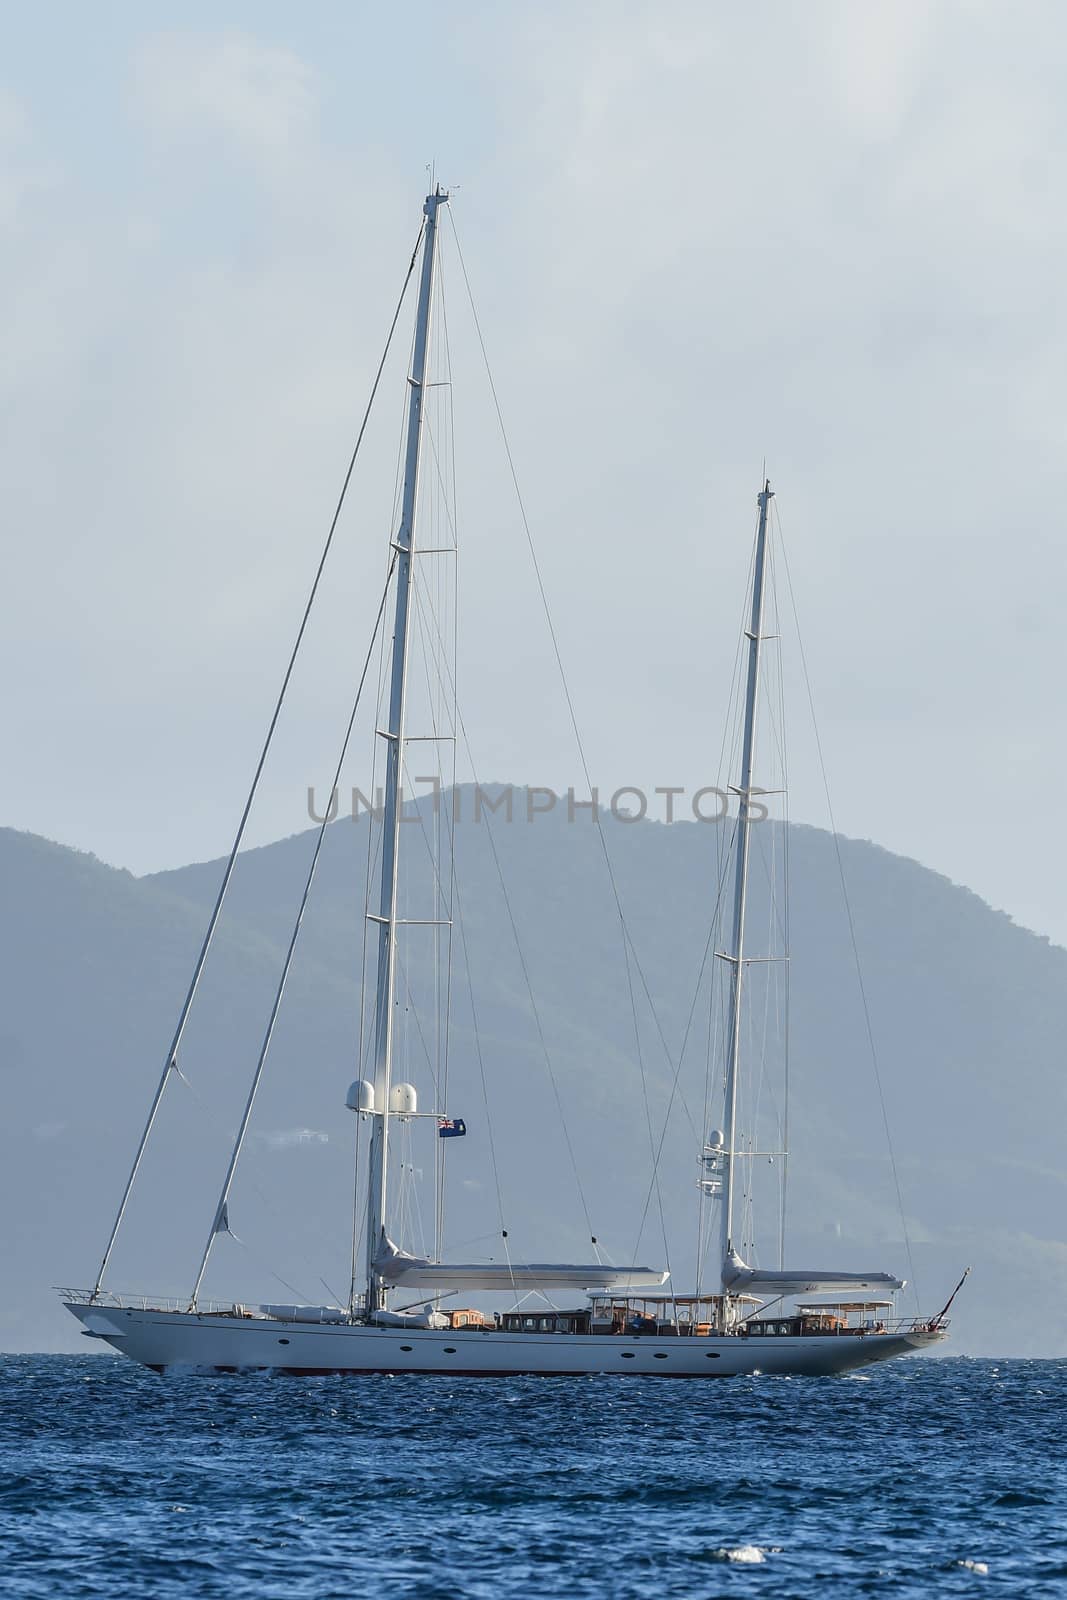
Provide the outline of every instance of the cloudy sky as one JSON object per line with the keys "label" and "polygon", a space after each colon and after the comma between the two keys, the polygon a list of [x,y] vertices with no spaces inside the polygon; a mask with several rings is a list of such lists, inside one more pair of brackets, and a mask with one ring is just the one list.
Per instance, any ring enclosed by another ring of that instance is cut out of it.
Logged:
{"label": "cloudy sky", "polygon": [[[418,224],[428,162],[456,189],[453,204],[595,782],[603,786],[714,782],[762,460],[776,484],[839,826],[933,865],[1041,931],[1067,941],[1067,860],[1057,835],[1067,761],[1063,724],[1067,555],[1062,527],[1067,22],[1057,5],[939,3],[687,4],[318,4],[5,7],[0,65],[0,231],[3,536],[0,818],[144,872],[226,849]],[[460,694],[482,777],[565,786],[582,780],[453,255],[445,252],[455,362],[463,600]],[[260,841],[304,826],[306,784],[324,782],[377,599],[405,385],[394,366],[255,828]],[[809,732],[798,718],[793,815],[826,822]]]}

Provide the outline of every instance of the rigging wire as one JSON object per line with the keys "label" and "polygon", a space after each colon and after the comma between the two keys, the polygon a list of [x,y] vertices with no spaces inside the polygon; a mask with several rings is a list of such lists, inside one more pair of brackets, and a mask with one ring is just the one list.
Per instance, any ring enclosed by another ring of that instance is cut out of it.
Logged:
{"label": "rigging wire", "polygon": [[[424,653],[427,682],[427,706],[435,738],[435,799],[432,822],[431,860],[434,867],[432,882],[432,953],[434,1052],[434,1109],[438,1117],[444,1115],[444,1100],[441,1083],[443,1049],[442,1026],[441,872],[442,864],[442,830],[440,796],[442,773],[442,749],[436,738],[441,721],[441,684],[439,678],[435,687],[430,680]],[[434,1229],[433,1259],[440,1259],[445,1151],[445,1142],[438,1137],[433,1140],[433,1207]],[[442,523],[442,506],[445,500],[444,486],[437,470],[430,486],[429,507],[430,535],[428,543],[431,550],[443,546]],[[440,374],[442,370],[442,339],[440,316],[445,300],[440,258],[435,287],[438,316],[431,319],[431,373]],[[434,434],[441,409],[441,381],[434,381],[430,387],[423,417],[426,438]],[[443,562],[434,556],[431,568],[435,602],[441,612],[445,608]],[[414,604],[418,607],[417,591]]]}
{"label": "rigging wire", "polygon": [[[454,217],[450,208],[449,219],[498,424],[542,606],[587,789],[593,796],[594,788],[567,676],[511,448]],[[600,843],[619,921],[628,978],[630,983],[629,962],[630,952],[668,1065],[673,1065],[673,1060],[653,998],[625,916],[613,864],[595,801],[592,816]],[[638,1034],[636,1048],[643,1085],[645,1078],[645,1067]],[[659,1175],[657,1163],[652,1177],[659,1193]],[[636,1008],[633,1021],[637,1030]]]}
{"label": "rigging wire", "polygon": [[[757,848],[770,888],[768,953],[775,949],[774,934],[777,930],[782,955],[773,962],[775,971],[765,976],[763,1040],[760,1073],[753,1111],[757,1124],[766,1076],[766,1051],[770,1020],[769,1006],[773,997],[777,1036],[783,1040],[783,1108],[780,1112],[772,1089],[770,1096],[782,1153],[779,1169],[779,1260],[783,1260],[788,1149],[789,1051],[789,878],[788,763],[784,736],[785,698],[780,645],[776,680],[778,704],[768,703],[766,723],[780,764],[784,817],[771,833],[769,858],[761,837]],[[747,620],[747,609],[739,628],[729,698],[731,712],[724,727],[717,781],[720,787],[729,782],[729,773],[737,760],[740,735],[740,661]],[[725,1005],[715,995],[724,986],[713,982],[709,989],[704,1096],[705,1125],[709,1121],[713,1078],[717,1063],[725,1057],[725,1036],[716,1044],[714,1018],[721,1013],[725,1030]],[[702,1189],[698,1218],[697,1245],[698,1274],[702,1273],[711,1238],[707,1225],[710,1198]],[[767,541],[773,618],[773,637],[780,639],[779,612],[772,541]],[[723,851],[720,835],[719,863],[729,860],[736,844],[736,824]],[[751,1165],[745,1180],[746,1224],[752,1220]],[[784,887],[779,905],[778,834],[784,834],[781,850]],[[755,550],[749,561],[748,590],[752,587]],[[784,978],[779,982],[778,966],[784,966]],[[753,1043],[750,1018],[749,1052]],[[719,918],[718,901],[713,927]],[[754,1148],[760,1147],[757,1132]]]}
{"label": "rigging wire", "polygon": [[[555,1102],[565,1145],[568,1151],[580,1203],[594,1246],[596,1242],[580,1171],[573,1147],[556,1076],[517,923],[489,817],[486,813],[483,817],[496,873],[524,981],[547,1074]],[[453,691],[453,726],[462,737],[476,790],[481,787],[467,730],[458,703],[455,673],[451,670],[441,636],[439,620],[430,605],[416,606],[416,616],[421,619],[425,611],[433,625],[434,638],[426,648],[433,657],[439,673],[447,676]],[[421,578],[416,571],[414,582],[416,597]],[[455,891],[458,898],[458,877],[455,881]]]}
{"label": "rigging wire", "polygon": [[[360,962],[360,1001],[357,1057],[361,1078],[365,1071],[366,1037],[369,1021],[367,966],[373,878],[377,874],[380,848],[383,842],[383,830],[375,825],[375,800],[379,767],[379,739],[372,742],[366,861],[364,879],[364,910]],[[394,485],[389,521],[391,552],[400,515],[408,398],[406,392],[402,398],[396,435],[397,445],[394,469]],[[375,705],[376,727],[380,724],[385,698],[386,670],[386,636],[383,632],[379,652],[377,686]],[[411,372],[416,330],[413,322],[408,342],[406,371]],[[359,820],[354,806],[353,820]],[[386,568],[392,558],[387,553]]]}
{"label": "rigging wire", "polygon": [[[580,1171],[574,1150],[559,1088],[522,942],[519,935],[518,924],[506,883],[488,810],[482,816],[497,877],[524,981],[547,1074],[552,1091],[580,1202],[592,1242],[596,1241]],[[481,787],[466,726],[456,700],[455,705],[456,727],[462,738],[476,791]],[[435,648],[434,656],[439,670],[450,671],[442,651]],[[436,618],[430,613],[434,622],[438,645],[442,644]]]}
{"label": "rigging wire", "polygon": [[[441,967],[440,956],[440,920],[437,914],[443,889],[440,879],[440,818],[434,822],[438,845],[436,857],[433,844],[426,841],[432,869],[433,927],[434,1056],[427,1047],[414,997],[407,977],[408,996],[399,1043],[402,1057],[408,1055],[412,1014],[430,1070],[436,1104],[441,1097],[442,1028],[439,1000]],[[368,826],[364,911],[360,963],[359,1062],[363,1072],[369,1016],[367,973],[369,928],[371,923],[372,865],[378,860],[384,841],[384,826],[375,827],[374,802],[381,794],[377,788],[378,752],[376,747],[372,763],[371,794],[371,815]],[[421,511],[431,530],[430,550],[424,552],[413,544],[412,556],[431,552],[437,541],[433,534],[440,521],[441,492],[428,494],[423,489],[420,496]],[[432,444],[431,409],[439,383],[424,381],[425,403],[420,423],[423,434]],[[400,508],[404,430],[397,456],[391,526],[395,526]],[[426,372],[434,370],[439,359],[440,336],[431,320]],[[398,797],[402,814],[407,740],[402,740],[398,753]],[[380,718],[385,689],[385,642],[379,662],[377,706]],[[441,1194],[441,1169],[443,1157],[435,1144],[434,1161],[434,1196]],[[411,884],[409,875],[400,874],[404,904],[410,909]],[[434,1219],[435,1241],[440,1237],[440,1206],[435,1200]],[[418,565],[412,564],[412,594],[417,598]],[[434,695],[428,686],[427,705],[434,716]],[[412,366],[417,330],[413,329],[409,371]],[[437,755],[437,779],[441,774],[441,758]],[[433,291],[440,301],[439,282]]]}
{"label": "rigging wire", "polygon": [[230,1230],[227,1230],[230,1236],[249,1256],[257,1266],[294,1295],[296,1302],[308,1303],[309,1297],[301,1290],[292,1284],[273,1268],[268,1260],[262,1256],[245,1240],[239,1237]]}
{"label": "rigging wire", "polygon": [[[496,1144],[489,1104],[487,1078],[465,924],[463,920],[459,878],[454,869],[456,813],[455,796],[456,731],[460,724],[455,672],[450,669],[443,639],[439,606],[436,610],[420,570],[416,569],[413,579],[414,612],[427,680],[428,701],[432,702],[429,669],[431,659],[437,669],[438,680],[451,689],[450,718],[451,736],[440,734],[439,709],[430,708],[434,742],[439,745],[446,737],[453,747],[453,780],[449,802],[450,874],[447,890],[449,918],[449,940],[446,991],[450,1034],[453,912],[458,923],[468,988],[476,1054],[480,1077],[492,1172],[505,1259],[510,1274],[512,1268]],[[416,805],[414,812],[427,850],[435,884],[442,894],[445,890],[421,809]],[[440,1104],[444,1106],[445,1083],[435,1075],[416,1010],[416,1023]],[[437,1200],[443,1239],[443,1195]],[[459,556],[454,522],[448,520],[455,542],[454,553]],[[507,905],[507,893],[501,875],[501,887]],[[439,457],[434,447],[434,459],[440,473]],[[470,754],[465,727],[462,732]],[[512,1274],[512,1291],[518,1292]],[[453,630],[457,611],[453,606]],[[523,953],[516,937],[521,962]],[[448,518],[447,499],[443,508]]]}
{"label": "rigging wire", "polygon": [[[736,642],[727,703],[728,713],[723,724],[716,774],[716,787],[722,793],[736,762],[740,738],[739,707],[743,653],[748,606],[743,603],[736,633]],[[716,969],[708,986],[708,1020],[705,1059],[701,1148],[701,1172],[704,1146],[709,1131],[712,1095],[712,1079],[717,1062],[725,1063],[726,1037],[726,1013],[723,983]],[[726,878],[736,839],[736,820],[730,829],[716,829],[716,894],[709,926],[708,945],[723,931],[721,921]],[[709,1197],[702,1187],[698,1206],[696,1275],[698,1291],[712,1235],[708,1225]],[[707,946],[691,1002],[695,1013],[707,958]],[[753,544],[749,559],[746,590],[751,588],[754,571],[755,549]],[[716,1016],[720,1019],[722,1036],[717,1045],[715,1030]]]}
{"label": "rigging wire", "polygon": [[[415,1024],[415,1033],[423,1055],[434,1091],[435,1097],[439,1097],[439,1087],[438,1076],[432,1054],[427,1041],[418,1006],[415,999],[410,973],[398,949],[397,956],[398,977],[405,997],[405,1007]],[[407,1043],[406,1051],[408,1062],[415,1051]]]}
{"label": "rigging wire", "polygon": [[828,777],[815,709],[814,697],[803,644],[794,590],[776,502],[773,512],[779,529],[779,540],[812,723],[849,933],[871,1060],[887,1145],[913,1294],[918,1312],[919,1298],[912,1246],[892,1137],[878,1054],[839,836],[831,802]]}
{"label": "rigging wire", "polygon": [[[760,1126],[765,1095],[769,1102],[776,1125],[777,1144],[775,1153],[767,1152],[772,1160],[785,1158],[786,1146],[783,1130],[783,1118],[768,1069],[768,1049],[771,1038],[771,1005],[774,1004],[774,1038],[781,1041],[784,1051],[788,1052],[788,1039],[782,1033],[781,991],[789,992],[789,955],[785,933],[785,916],[778,900],[785,867],[778,862],[785,849],[780,843],[781,827],[772,821],[769,829],[758,831],[755,856],[764,873],[768,890],[767,921],[767,971],[762,974],[763,994],[763,1018],[761,1042],[757,1053],[751,1029],[747,1055],[758,1056],[759,1069],[749,1121],[756,1150],[760,1143]],[[784,737],[784,726],[775,720],[775,709],[768,693],[764,726],[772,735],[771,743],[781,763],[783,795],[786,787]],[[755,1168],[750,1165],[747,1197],[750,1247],[755,1251]],[[779,1175],[778,1230],[781,1256],[781,1181]],[[774,603],[773,564],[768,560],[769,590]],[[779,651],[779,670],[774,680],[780,699],[782,677]],[[775,634],[765,634],[765,638],[777,637],[777,617],[775,613]],[[750,1000],[750,1020],[754,1014],[754,1002]],[[779,984],[780,968],[785,974]],[[768,557],[772,547],[768,541]],[[753,1255],[752,1264],[759,1264]]]}
{"label": "rigging wire", "polygon": [[[434,801],[434,831],[431,839],[421,807],[416,803],[412,809],[428,858],[436,913],[446,908],[448,967],[444,980],[447,1008],[451,1005],[451,931],[455,883],[454,862],[454,806],[450,801],[449,856],[448,880],[442,879],[441,816],[443,781],[442,765],[439,754],[434,779],[438,786]],[[432,1050],[427,1042],[411,978],[398,948],[397,959],[406,994],[407,1015],[413,1020],[433,1087],[435,1112],[443,1116],[446,1103],[447,1044],[442,1041],[439,917],[435,915],[433,977],[435,1030]],[[442,722],[440,705],[435,705],[430,669],[431,648],[428,644],[424,610],[429,609],[432,620],[437,624],[431,598],[422,594],[423,582],[421,574],[416,568],[412,585],[413,614],[416,632],[421,640],[427,702],[433,731],[431,741],[439,750],[442,742],[455,743],[455,736],[440,733]],[[439,1257],[443,1223],[443,1156],[439,1155],[439,1142],[435,1142],[434,1177],[434,1223],[435,1255]],[[406,753],[403,770],[408,772]]]}
{"label": "rigging wire", "polygon": [[455,882],[455,895],[456,913],[467,980],[476,1055],[479,1071],[489,1145],[491,1167],[493,1175],[501,1237],[504,1244],[506,1262],[512,1279],[512,1293],[517,1293],[511,1261],[498,1162],[490,1108],[485,1066],[465,924],[463,917],[458,875]]}
{"label": "rigging wire", "polygon": [[[449,521],[455,550],[453,576],[452,633],[452,653],[456,666],[451,685],[450,723],[452,728],[449,816],[450,895],[445,972],[445,1011],[443,1027],[441,1110],[447,1116],[447,1095],[450,1055],[454,937],[452,911],[456,890],[455,848],[456,844],[456,789],[457,767],[456,714],[458,700],[458,675],[459,547],[453,374],[447,318],[447,302],[443,292],[443,262],[440,280],[442,287],[440,303],[448,384],[448,437],[451,473],[451,513],[447,491],[443,497],[444,510]],[[438,1237],[438,1255],[443,1255],[446,1154],[443,1148],[440,1156],[435,1225]],[[446,696],[442,685],[441,705],[443,719]]]}
{"label": "rigging wire", "polygon": [[[763,638],[778,641],[777,672],[768,675],[771,690],[765,694],[763,727],[765,748],[761,760],[777,758],[773,789],[763,791],[783,795],[781,820],[757,832],[756,856],[766,878],[768,894],[767,959],[773,969],[761,975],[763,1019],[761,1044],[755,1048],[754,1013],[751,1009],[747,1054],[759,1059],[759,1074],[753,1087],[753,1099],[743,1118],[753,1129],[749,1141],[754,1151],[760,1149],[760,1128],[766,1099],[775,1124],[775,1153],[767,1152],[772,1164],[777,1163],[777,1224],[779,1265],[784,1264],[786,1182],[785,1171],[788,1160],[789,1041],[788,1028],[790,977],[788,923],[789,870],[788,769],[785,729],[784,675],[781,669],[780,622],[773,540],[768,539],[767,568],[772,621]],[[745,1174],[743,1226],[747,1248],[755,1253],[755,1166],[750,1161]],[[781,1043],[783,1083],[781,1106],[767,1065],[773,1006],[774,1037]],[[711,1059],[709,1055],[708,1077],[710,1081]]]}
{"label": "rigging wire", "polygon": [[[466,973],[470,1000],[470,1014],[474,1028],[475,1052],[478,1063],[478,1073],[482,1082],[482,1099],[485,1109],[486,1131],[490,1145],[490,1162],[501,1230],[499,1236],[504,1244],[504,1257],[510,1274],[512,1266],[502,1195],[501,1179],[488,1095],[488,1085],[486,1081],[485,1058],[482,1048],[482,1037],[474,995],[474,980],[470,966],[470,951],[467,942],[466,924],[462,918],[462,904],[458,876],[454,870],[454,830],[456,826],[456,806],[454,802],[454,775],[450,809],[450,860],[453,864],[450,877],[450,892],[448,896],[448,909],[450,913],[450,934],[454,908],[454,915],[459,924],[459,935]],[[451,725],[455,731],[461,721],[456,693],[456,680],[443,650],[442,626],[428,595],[422,594],[422,588],[427,587],[420,570],[414,573],[414,614],[419,633],[422,639],[422,657],[427,676],[427,691],[429,691],[429,663],[431,658],[437,668],[438,680],[448,680],[454,695],[451,701]],[[434,858],[434,848],[427,833],[426,823],[420,807],[416,806],[414,811],[430,860],[430,868],[437,876],[437,863]],[[430,1063],[430,1055],[416,1010],[416,1025],[422,1045],[438,1095],[438,1101],[442,1101],[445,1085],[439,1081]],[[439,733],[437,716],[432,711],[432,725],[434,729],[434,742],[440,742],[446,737]],[[448,1003],[451,1019],[451,944],[450,940]],[[450,741],[453,746],[453,775],[455,761],[456,739],[453,734]],[[501,876],[501,889],[507,905],[507,891]],[[517,939],[517,948],[521,963],[523,959],[522,949]],[[512,1293],[517,1293],[517,1287],[512,1273]],[[467,743],[467,755],[471,752],[464,727],[464,739]],[[530,992],[531,1006],[536,1010],[532,992]],[[441,1216],[443,1237],[443,1199]],[[552,1070],[549,1063],[549,1074],[552,1078]],[[579,1192],[581,1192],[581,1179],[579,1179]]]}
{"label": "rigging wire", "polygon": [[[378,739],[373,739],[368,805],[366,860],[364,874],[364,907],[360,958],[359,1017],[359,1031],[357,1051],[358,1068],[362,1079],[366,1071],[366,1037],[370,1019],[369,1013],[367,972],[371,915],[372,880],[378,868],[379,851],[383,841],[384,830],[376,824],[378,761]],[[382,716],[385,674],[386,637],[383,631],[380,642],[378,666],[378,684],[375,705],[375,726],[379,726]],[[358,807],[353,799],[353,820],[358,821]],[[395,528],[396,507],[389,528]]]}
{"label": "rigging wire", "polygon": [[[217,1233],[228,1230],[224,1227],[228,1199],[271,1044],[317,869],[332,809],[328,805],[320,824],[303,891],[281,972],[267,1026],[215,1214],[191,1297],[191,1308],[195,1308],[198,1294]],[[394,553],[382,594],[351,712],[338,758],[330,793],[338,786],[386,606],[396,561]]]}
{"label": "rigging wire", "polygon": [[[196,1084],[182,1068],[177,1068],[177,1074],[191,1098],[191,1102],[199,1112],[206,1127],[216,1133],[224,1133],[228,1140],[232,1135],[232,1127],[221,1116],[218,1107],[210,1102],[199,1090]],[[264,1211],[280,1222],[284,1220],[285,1214],[279,1203],[276,1193],[264,1187],[255,1176],[254,1171],[250,1175],[247,1166],[244,1170],[244,1182],[250,1185]],[[303,1293],[297,1290],[262,1258],[256,1257],[258,1264],[264,1266],[271,1276],[301,1298]],[[244,1248],[251,1249],[246,1240],[227,1227],[226,1232]]]}
{"label": "rigging wire", "polygon": [[361,1174],[360,1169],[360,1150],[363,1113],[357,1112],[355,1116],[355,1130],[353,1154],[353,1209],[352,1248],[350,1270],[350,1283],[348,1301],[348,1313],[350,1318],[354,1318],[356,1307],[358,1266],[365,1222],[365,1211],[359,1204]]}
{"label": "rigging wire", "polygon": [[248,794],[194,970],[115,1219],[99,1269],[92,1298],[99,1294],[171,1073],[177,1066],[177,1054],[215,935],[251,810],[317,594],[379,387],[423,237],[421,224],[340,492]]}
{"label": "rigging wire", "polygon": [[779,1269],[785,1268],[788,1185],[790,1155],[791,997],[791,933],[790,910],[791,876],[791,826],[789,800],[788,744],[785,735],[786,701],[781,638],[781,613],[778,596],[777,557],[780,534],[779,539],[770,541],[770,578],[775,631],[778,637],[778,673],[779,747],[782,777],[782,897],[781,928],[782,948],[785,961],[783,983],[781,1033],[783,1044],[783,1105],[780,1130],[782,1155],[779,1171]]}
{"label": "rigging wire", "polygon": [[[697,1239],[695,1269],[695,1293],[700,1297],[707,1252],[710,1247],[711,1234],[708,1228],[710,1201],[714,1198],[706,1189],[703,1181],[707,1174],[704,1158],[710,1131],[710,1107],[712,1078],[715,1059],[715,1017],[724,1015],[724,1008],[716,1005],[716,977],[714,972],[708,986],[707,1027],[705,1050],[705,1074],[703,1124],[706,1131],[701,1146],[699,1166],[700,1174],[700,1197],[698,1202]],[[694,997],[694,1012],[699,995],[699,986]],[[721,1195],[721,1175],[718,1188]]]}
{"label": "rigging wire", "polygon": [[[454,809],[442,820],[440,795],[445,788],[445,765],[440,747],[442,742],[452,742],[452,788],[455,780],[455,728],[444,732],[444,675],[439,672],[436,692],[431,678],[423,612],[427,609],[435,621],[448,610],[444,564],[436,563],[428,579],[419,564],[413,569],[412,590],[415,627],[423,640],[425,703],[433,731],[436,794],[433,823],[429,832],[419,805],[413,808],[430,864],[433,907],[432,934],[433,1039],[424,1028],[412,976],[397,953],[406,993],[403,1038],[405,1052],[411,1045],[412,1024],[432,1081],[435,1110],[441,1114],[447,1092],[448,1016],[451,1000],[452,921],[451,908],[454,874]],[[427,382],[428,404],[422,420],[435,471],[424,492],[423,512],[430,530],[427,548],[414,554],[454,555],[457,543],[449,491],[436,438],[442,405],[438,390],[447,390],[451,422],[451,359],[446,336],[434,321],[428,360],[434,371],[444,371],[447,382]],[[438,1255],[443,1228],[445,1146],[434,1141],[434,1253]],[[369,890],[376,831],[372,825],[368,831],[367,885]],[[367,1011],[365,998],[360,1011],[360,1062],[364,1054]],[[364,921],[361,961],[365,996],[368,922]],[[453,543],[446,551],[437,533],[447,523]],[[440,273],[435,291],[440,312],[445,311]],[[379,665],[379,708],[384,688],[384,659]],[[396,520],[400,462],[398,457],[393,516]],[[405,882],[405,897],[411,897],[410,877]],[[454,437],[451,478],[454,497]],[[408,771],[405,751],[402,770]],[[444,862],[447,839],[448,865]]]}
{"label": "rigging wire", "polygon": [[[670,1252],[662,1193],[658,1177],[659,1166],[656,1154],[646,1072],[632,974],[627,946],[625,938],[623,944],[626,975],[635,1043],[641,1082],[647,1132],[664,1253],[664,1265],[669,1274],[671,1270]],[[677,1303],[672,1299],[676,1319],[677,1315]],[[635,1249],[635,1256],[639,1255],[639,1249]],[[674,1289],[672,1280],[672,1298]]]}
{"label": "rigging wire", "polygon": [[663,1150],[675,1099],[679,1094],[679,1080],[700,993],[716,933],[727,876],[728,856],[723,862],[719,877],[712,921],[705,944],[681,1045],[675,1066],[668,1103],[656,1150],[654,1173],[647,1190],[637,1237],[639,1243],[643,1232],[655,1185],[655,1175],[662,1160]]}
{"label": "rigging wire", "polygon": [[[592,1241],[596,1240],[580,1170],[575,1153],[554,1067],[552,1061],[523,946],[519,936],[518,925],[504,876],[493,829],[487,814],[483,818],[493,860],[527,993],[541,1050],[557,1110],[585,1221]],[[461,713],[458,720],[477,789],[480,783],[474,770],[473,757]]]}

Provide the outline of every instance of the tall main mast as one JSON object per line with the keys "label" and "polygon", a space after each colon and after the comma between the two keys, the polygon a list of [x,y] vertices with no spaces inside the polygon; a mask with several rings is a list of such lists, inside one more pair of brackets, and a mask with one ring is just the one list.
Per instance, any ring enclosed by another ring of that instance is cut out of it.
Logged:
{"label": "tall main mast", "polygon": [[380,893],[377,913],[367,913],[378,929],[378,951],[374,1055],[374,1109],[370,1148],[367,1226],[367,1311],[383,1307],[386,1291],[373,1265],[381,1245],[386,1218],[389,1120],[396,991],[397,898],[408,663],[408,634],[411,605],[412,558],[414,554],[430,324],[437,256],[438,210],[449,198],[438,186],[425,202],[422,263],[411,371],[401,520],[393,545],[396,558],[396,601],[387,728],[377,730],[386,743]]}
{"label": "tall main mast", "polygon": [[732,966],[729,1014],[727,1071],[725,1085],[725,1168],[721,1212],[721,1258],[724,1275],[731,1252],[737,1247],[734,1232],[738,1078],[742,1014],[742,996],[751,820],[752,774],[763,621],[768,511],[773,494],[767,479],[758,497],[759,515],[756,542],[750,623],[746,633],[749,645],[740,782],[736,792],[739,798],[733,923],[731,949],[726,958]]}

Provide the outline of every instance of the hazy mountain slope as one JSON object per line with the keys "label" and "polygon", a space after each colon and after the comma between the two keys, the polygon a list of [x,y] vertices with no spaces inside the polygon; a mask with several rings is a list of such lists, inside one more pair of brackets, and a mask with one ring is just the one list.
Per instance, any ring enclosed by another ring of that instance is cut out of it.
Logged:
{"label": "hazy mountain slope", "polygon": [[[148,883],[40,839],[0,830],[2,1018],[0,1037],[4,1116],[0,1125],[0,1212],[7,1293],[0,1311],[0,1346],[40,1348],[72,1343],[47,1291],[50,1283],[85,1282],[95,1271],[204,927],[199,911]],[[213,1208],[207,1181],[214,1183],[265,1014],[277,963],[267,941],[232,924],[220,939],[218,958],[187,1040],[199,1099],[180,1085],[168,1098],[152,1160],[131,1215],[131,1233],[116,1267],[159,1290],[175,1287],[175,1262],[182,1262],[181,1287],[188,1275],[191,1239],[202,1238]],[[292,993],[311,1050],[340,1053],[348,1046],[332,1034],[344,1021],[332,975],[301,970]]]}
{"label": "hazy mountain slope", "polygon": [[[1067,1352],[1067,1256],[1061,1135],[1067,1098],[1060,1060],[1067,1019],[1067,955],[938,875],[866,843],[842,843],[884,1089],[924,1302],[932,1304],[969,1260],[976,1268],[957,1317],[958,1345],[976,1351]],[[648,1140],[618,928],[599,844],[589,822],[568,825],[563,813],[493,829],[582,1176],[587,1226],[484,827],[468,819],[456,833],[459,874],[489,1095],[483,1102],[465,976],[457,956],[450,1108],[468,1119],[470,1136],[450,1154],[449,1239],[491,1255],[499,1226],[487,1128],[494,1126],[505,1218],[516,1254],[587,1251],[589,1227],[618,1259],[632,1253],[647,1194]],[[0,1339],[7,1348],[77,1343],[49,1308],[47,1282],[91,1279],[221,872],[218,862],[140,880],[26,835],[0,833],[4,999],[2,1051],[6,1115],[0,1141],[9,1312]],[[332,827],[230,1218],[243,1244],[220,1240],[209,1284],[221,1292],[281,1295],[267,1260],[308,1297],[346,1289],[351,1123],[341,1107],[354,1062],[367,823]],[[907,1269],[831,838],[818,829],[792,829],[793,1257]],[[188,1287],[261,1031],[312,840],[305,834],[247,854],[239,864],[220,948],[181,1059],[194,1090],[172,1086],[111,1281],[179,1294]],[[681,1038],[708,929],[717,844],[714,827],[609,824],[606,834],[643,968],[672,1053]],[[680,1103],[667,1136],[662,1173],[677,1278],[691,1272],[696,1136]],[[639,995],[645,1074],[658,1129],[672,1073]],[[685,1067],[680,1083],[694,1124],[700,1120],[699,1060]],[[638,1251],[648,1261],[663,1256],[654,1203]],[[420,1166],[433,1154],[423,1140],[410,1156]]]}

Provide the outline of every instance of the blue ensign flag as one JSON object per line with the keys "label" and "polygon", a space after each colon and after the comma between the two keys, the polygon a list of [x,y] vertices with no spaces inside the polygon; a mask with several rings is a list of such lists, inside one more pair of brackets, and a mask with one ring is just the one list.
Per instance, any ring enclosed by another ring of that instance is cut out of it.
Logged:
{"label": "blue ensign flag", "polygon": [[452,1119],[442,1119],[438,1123],[438,1129],[439,1137],[444,1138],[460,1137],[465,1136],[467,1130],[464,1121],[458,1118]]}

